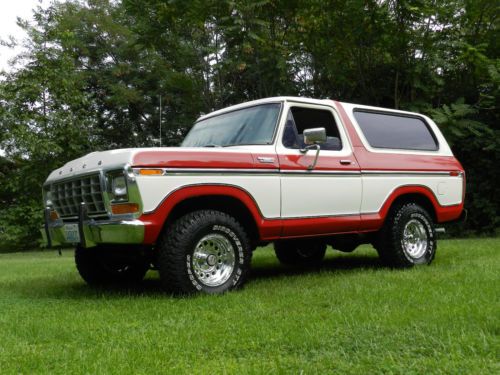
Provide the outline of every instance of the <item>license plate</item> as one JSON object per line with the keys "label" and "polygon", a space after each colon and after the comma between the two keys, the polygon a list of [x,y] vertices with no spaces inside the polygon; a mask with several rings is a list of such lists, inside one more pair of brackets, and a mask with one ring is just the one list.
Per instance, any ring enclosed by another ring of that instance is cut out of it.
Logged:
{"label": "license plate", "polygon": [[78,228],[78,224],[66,224],[64,227],[64,234],[66,242],[71,243],[76,243],[80,242],[80,238]]}

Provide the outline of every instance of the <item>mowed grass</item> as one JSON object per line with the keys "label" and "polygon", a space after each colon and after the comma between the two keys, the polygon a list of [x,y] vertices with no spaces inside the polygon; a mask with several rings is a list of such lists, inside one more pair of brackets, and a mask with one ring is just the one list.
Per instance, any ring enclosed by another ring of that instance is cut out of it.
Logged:
{"label": "mowed grass", "polygon": [[500,239],[440,240],[436,261],[431,266],[405,270],[390,270],[380,266],[375,251],[366,245],[350,255],[329,251],[323,266],[318,269],[287,268],[279,265],[271,248],[260,249],[254,253],[252,277],[243,290],[220,296],[202,296],[187,298],[174,298],[161,293],[157,274],[151,271],[142,286],[136,289],[91,289],[79,277],[73,264],[73,252],[67,251],[60,257],[54,251],[0,255],[0,373],[102,374],[213,373],[296,373],[315,374],[338,373],[366,374],[379,373],[408,374],[446,373],[453,374],[499,374],[499,347]]}

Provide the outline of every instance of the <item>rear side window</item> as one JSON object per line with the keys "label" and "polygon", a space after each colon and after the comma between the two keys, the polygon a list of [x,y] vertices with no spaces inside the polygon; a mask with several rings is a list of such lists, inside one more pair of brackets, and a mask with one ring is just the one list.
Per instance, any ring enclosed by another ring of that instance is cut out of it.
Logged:
{"label": "rear side window", "polygon": [[420,117],[403,116],[395,114],[354,110],[354,116],[370,146],[377,148],[400,149],[412,150],[433,151],[438,150],[438,144],[429,126]]}

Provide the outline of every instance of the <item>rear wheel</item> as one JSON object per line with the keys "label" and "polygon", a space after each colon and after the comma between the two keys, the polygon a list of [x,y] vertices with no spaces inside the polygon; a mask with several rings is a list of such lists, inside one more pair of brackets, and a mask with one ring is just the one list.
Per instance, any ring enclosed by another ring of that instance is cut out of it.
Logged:
{"label": "rear wheel", "polygon": [[197,292],[202,292],[211,294],[224,292],[238,288],[245,282],[249,273],[252,252],[247,234],[243,228],[235,218],[223,212],[211,210],[200,210],[188,214],[180,218],[165,232],[161,241],[159,250],[158,267],[162,284],[164,289],[175,294],[189,294]]}
{"label": "rear wheel", "polygon": [[112,247],[100,246],[92,248],[84,248],[78,245],[75,250],[75,260],[76,266],[82,278],[90,285],[101,285],[117,283],[136,283],[141,281],[144,277],[150,265],[144,256],[140,254],[130,254],[134,250],[120,249]]}
{"label": "rear wheel", "polygon": [[435,232],[432,219],[428,212],[422,207],[414,203],[408,203],[394,207],[390,213],[383,227],[377,236],[374,245],[384,263],[390,266],[397,267],[411,267],[415,265],[430,264],[434,259],[437,247]]}
{"label": "rear wheel", "polygon": [[282,264],[293,265],[301,265],[299,264],[308,265],[319,264],[323,259],[325,255],[327,245],[323,242],[308,239],[310,240],[288,240],[278,241],[274,243],[275,252],[277,257]]}

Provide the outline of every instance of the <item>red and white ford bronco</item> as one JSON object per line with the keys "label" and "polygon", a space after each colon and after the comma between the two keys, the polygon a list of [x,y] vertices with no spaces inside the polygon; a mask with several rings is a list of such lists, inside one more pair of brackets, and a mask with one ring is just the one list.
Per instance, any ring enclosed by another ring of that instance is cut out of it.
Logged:
{"label": "red and white ford bronco", "polygon": [[289,97],[276,97],[240,104],[200,117],[179,147],[126,149],[96,152],[70,162],[51,173],[44,185],[45,226],[42,231],[47,247],[76,245],[76,265],[83,279],[91,284],[141,280],[149,268],[158,268],[162,284],[167,291],[184,294],[193,292],[220,293],[241,286],[247,278],[253,249],[272,241],[279,261],[288,264],[308,264],[322,261],[327,245],[341,251],[352,251],[361,243],[372,243],[385,264],[396,267],[430,264],[436,253],[435,224],[461,219],[464,212],[465,177],[463,168],[453,155],[444,137],[431,119],[419,114],[334,101]]}

